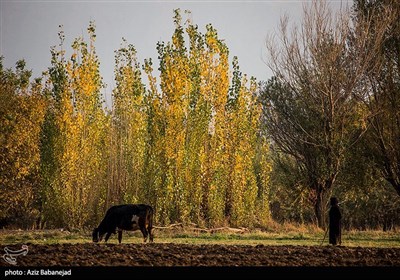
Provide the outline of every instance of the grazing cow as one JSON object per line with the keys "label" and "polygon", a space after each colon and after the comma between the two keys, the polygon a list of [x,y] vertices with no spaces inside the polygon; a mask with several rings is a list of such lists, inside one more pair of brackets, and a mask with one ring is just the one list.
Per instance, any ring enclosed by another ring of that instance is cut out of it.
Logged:
{"label": "grazing cow", "polygon": [[142,233],[144,238],[145,243],[149,236],[149,241],[153,242],[152,226],[153,214],[153,210],[151,206],[143,204],[126,204],[122,205],[113,206],[107,210],[106,215],[97,228],[94,229],[92,234],[93,242],[100,242],[106,233],[105,240],[106,243],[112,233],[116,233],[118,230],[118,240],[120,244],[122,240],[122,231],[125,230],[134,231],[140,229]]}

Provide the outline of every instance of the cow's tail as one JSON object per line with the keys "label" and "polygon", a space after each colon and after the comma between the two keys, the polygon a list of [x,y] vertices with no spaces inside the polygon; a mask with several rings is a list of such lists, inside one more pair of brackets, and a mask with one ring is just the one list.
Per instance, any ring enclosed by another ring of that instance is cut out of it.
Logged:
{"label": "cow's tail", "polygon": [[154,212],[152,207],[150,206],[148,206],[146,213],[146,220],[148,221],[147,230],[149,234],[150,243],[151,242],[153,242],[153,235],[152,231],[153,225],[153,220]]}

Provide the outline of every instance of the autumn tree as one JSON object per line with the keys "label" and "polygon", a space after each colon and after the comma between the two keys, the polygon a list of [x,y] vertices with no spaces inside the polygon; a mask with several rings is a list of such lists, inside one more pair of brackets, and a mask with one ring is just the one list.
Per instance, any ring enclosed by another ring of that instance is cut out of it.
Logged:
{"label": "autumn tree", "polygon": [[[155,202],[158,221],[165,223],[177,221],[186,222],[190,221],[207,225],[220,225],[226,223],[237,225],[250,225],[256,221],[256,206],[262,205],[266,214],[257,217],[265,221],[268,217],[267,197],[268,165],[264,157],[259,155],[267,146],[258,137],[260,118],[260,108],[256,98],[256,82],[252,80],[249,87],[246,78],[241,79],[238,69],[233,76],[232,86],[230,85],[229,52],[227,46],[218,36],[217,30],[207,24],[205,34],[200,33],[197,26],[189,20],[183,26],[179,9],[175,11],[174,21],[175,27],[171,42],[159,42],[157,47],[160,61],[160,94],[155,84],[155,79],[151,74],[152,69],[150,61],[145,62],[145,69],[150,81],[150,88],[147,99],[149,141],[148,148],[146,169],[154,175],[146,175],[147,180],[158,195]],[[234,60],[235,68],[238,60]]]}
{"label": "autumn tree", "polygon": [[[52,130],[55,134],[47,143],[51,145],[53,155],[49,155],[48,160],[55,162],[55,166],[50,170],[50,174],[46,175],[50,179],[46,191],[46,210],[50,221],[57,225],[63,225],[68,224],[70,228],[81,227],[94,219],[98,209],[105,202],[101,198],[102,190],[106,184],[105,178],[106,164],[106,140],[105,133],[107,122],[102,105],[102,99],[100,91],[102,87],[102,81],[99,71],[99,62],[95,51],[94,42],[96,37],[94,24],[90,23],[88,30],[90,40],[88,45],[81,37],[73,41],[72,48],[72,54],[70,60],[66,61],[63,50],[52,50],[52,66],[49,70],[50,96],[54,105],[54,111],[49,113],[54,126]],[[61,47],[65,35],[60,31]]]}
{"label": "autumn tree", "polygon": [[41,205],[41,215],[39,220],[40,228],[47,224],[59,226],[62,224],[61,218],[62,216],[60,212],[64,210],[59,203],[60,196],[54,184],[60,176],[61,165],[61,161],[58,160],[63,149],[60,133],[61,128],[56,119],[62,109],[62,99],[67,89],[68,78],[66,66],[65,51],[63,47],[65,36],[62,28],[58,33],[60,44],[58,50],[55,46],[51,47],[51,67],[44,73],[45,85],[42,94],[48,104],[46,109],[44,122],[41,134],[40,145],[41,161],[40,159],[41,181],[40,201]]}
{"label": "autumn tree", "polygon": [[165,171],[166,161],[164,145],[165,147],[165,136],[166,120],[164,116],[164,108],[162,96],[160,95],[156,78],[153,74],[153,64],[151,59],[149,59],[144,61],[143,69],[148,79],[149,85],[144,100],[146,108],[147,134],[145,155],[144,186],[143,191],[145,199],[148,203],[154,207],[155,211],[155,219],[157,223],[164,224],[169,221],[169,217],[167,215],[167,207],[165,197],[165,191],[166,175]]}
{"label": "autumn tree", "polygon": [[[159,225],[176,222],[194,223],[204,226],[232,225],[237,226],[265,225],[269,220],[268,185],[271,166],[267,138],[261,134],[261,106],[257,98],[258,86],[256,80],[240,73],[237,57],[233,59],[231,72],[228,47],[211,24],[207,25],[203,34],[189,19],[184,24],[179,10],[174,10],[175,28],[170,41],[157,43],[160,79],[154,75],[152,59],[145,60],[142,67],[137,60],[135,47],[124,40],[115,54],[115,87],[112,92],[112,108],[104,108],[102,94],[103,84],[99,69],[100,64],[95,49],[95,25],[91,22],[88,28],[88,41],[81,37],[74,40],[70,48],[65,48],[62,28],[59,33],[60,45],[51,48],[51,65],[41,78],[28,87],[30,72],[25,70],[23,61],[18,63],[16,73],[1,68],[1,93],[6,102],[1,104],[1,165],[2,200],[10,199],[16,204],[3,204],[1,220],[16,217],[23,212],[28,216],[38,218],[39,227],[53,227],[84,228],[98,223],[109,206],[124,203],[149,203],[155,210],[155,219]],[[142,83],[142,71],[148,82]],[[24,140],[22,145],[17,139]]]}
{"label": "autumn tree", "polygon": [[110,137],[109,164],[108,170],[109,186],[107,192],[106,203],[108,206],[125,203],[135,203],[143,200],[143,194],[142,196],[144,181],[144,159],[145,147],[147,136],[145,103],[144,98],[144,86],[141,80],[141,73],[140,66],[136,58],[136,50],[132,44],[127,44],[126,40],[124,39],[120,49],[115,52],[115,78],[116,86],[113,92],[112,122],[109,137]]}
{"label": "autumn tree", "polygon": [[264,105],[264,112],[266,131],[270,135],[279,151],[291,156],[296,162],[301,170],[302,178],[309,189],[310,200],[313,206],[318,225],[324,227],[327,202],[346,157],[346,151],[358,140],[365,130],[363,115],[358,112],[363,108],[354,96],[361,87],[361,78],[366,69],[372,54],[364,56],[355,55],[355,50],[362,50],[367,42],[365,34],[350,46],[348,40],[353,34],[351,20],[347,12],[333,13],[325,1],[313,1],[310,5],[304,7],[304,16],[299,28],[294,27],[289,31],[288,17],[283,17],[280,26],[279,37],[280,45],[275,45],[273,39],[267,43],[270,56],[269,65],[275,76],[265,85],[261,95]]}
{"label": "autumn tree", "polygon": [[[400,88],[400,5],[398,1],[386,0],[379,0],[363,1],[359,0],[354,3],[355,20],[360,25],[367,26],[370,31],[368,34],[368,46],[363,52],[373,53],[373,60],[369,63],[370,71],[366,72],[363,81],[366,85],[364,91],[360,92],[360,100],[363,100],[369,110],[368,115],[368,132],[366,136],[369,140],[367,158],[375,163],[376,168],[379,170],[382,176],[393,188],[400,196],[400,151],[398,147],[400,146],[400,98],[399,94]],[[360,40],[360,34],[353,39]]]}
{"label": "autumn tree", "polygon": [[42,87],[40,79],[35,80],[32,84],[30,82],[31,72],[25,68],[26,65],[24,60],[19,60],[16,64],[15,72],[11,69],[4,69],[2,62],[3,58],[1,56],[0,61],[0,161],[0,223],[2,226],[12,224],[24,227],[30,227],[35,226],[35,222],[39,218],[40,206],[39,190],[40,188],[40,171],[39,167],[40,157],[40,141],[41,129],[44,119],[44,115],[46,107],[46,103],[41,94]]}
{"label": "autumn tree", "polygon": [[[241,79],[238,84],[235,84],[235,76],[236,72],[234,76],[227,103],[226,140],[226,153],[228,158],[226,164],[228,168],[227,185],[225,203],[225,216],[230,217],[230,223],[234,225],[241,225],[252,226],[256,221],[256,213],[261,213],[257,222],[268,220],[269,212],[267,195],[268,191],[267,183],[269,180],[269,173],[270,169],[269,164],[265,157],[269,156],[266,138],[259,134],[260,128],[261,106],[257,99],[257,84],[255,79],[251,79],[249,87],[246,75]],[[234,71],[238,71],[237,59],[234,57]]]}

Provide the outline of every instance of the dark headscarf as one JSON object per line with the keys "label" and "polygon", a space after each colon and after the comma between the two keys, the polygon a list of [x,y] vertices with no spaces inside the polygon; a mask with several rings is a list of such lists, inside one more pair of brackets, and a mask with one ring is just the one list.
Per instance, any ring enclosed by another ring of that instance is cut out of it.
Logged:
{"label": "dark headscarf", "polygon": [[338,205],[338,199],[335,197],[331,197],[330,202],[331,206],[335,206]]}

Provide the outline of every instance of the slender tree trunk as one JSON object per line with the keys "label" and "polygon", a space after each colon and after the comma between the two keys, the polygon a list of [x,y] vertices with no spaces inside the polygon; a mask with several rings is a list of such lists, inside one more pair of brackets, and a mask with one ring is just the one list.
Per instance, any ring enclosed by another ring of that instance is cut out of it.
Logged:
{"label": "slender tree trunk", "polygon": [[326,224],[325,223],[325,215],[326,205],[326,201],[324,198],[324,191],[321,185],[318,185],[316,192],[316,196],[314,206],[314,210],[317,221],[317,223],[318,227],[323,228],[325,228]]}
{"label": "slender tree trunk", "polygon": [[317,226],[323,229],[325,229],[327,225],[326,220],[327,222],[327,207],[329,195],[331,189],[332,183],[329,179],[328,181],[326,181],[324,185],[322,184],[316,184],[316,187],[314,188],[316,196],[314,202],[314,212],[317,222]]}

